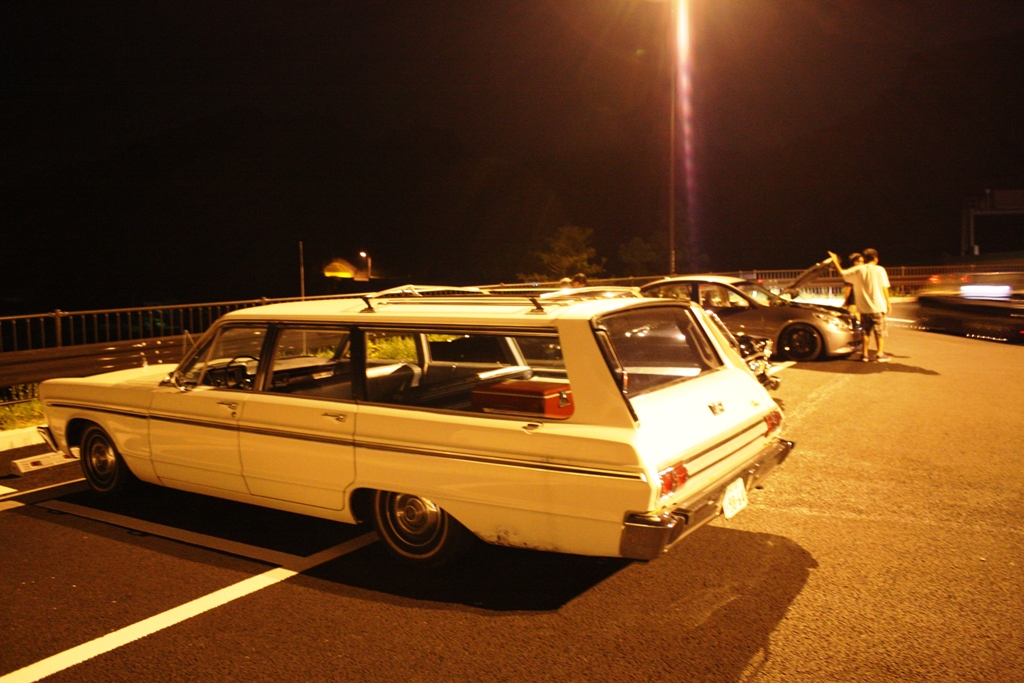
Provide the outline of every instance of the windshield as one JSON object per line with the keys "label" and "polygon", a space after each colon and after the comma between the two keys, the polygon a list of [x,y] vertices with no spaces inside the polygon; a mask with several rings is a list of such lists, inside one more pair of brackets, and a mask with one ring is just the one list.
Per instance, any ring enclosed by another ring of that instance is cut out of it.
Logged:
{"label": "windshield", "polygon": [[752,282],[745,281],[743,282],[737,282],[733,285],[756,302],[766,306],[773,305],[777,305],[780,303],[785,303],[785,300],[768,290],[762,286]]}

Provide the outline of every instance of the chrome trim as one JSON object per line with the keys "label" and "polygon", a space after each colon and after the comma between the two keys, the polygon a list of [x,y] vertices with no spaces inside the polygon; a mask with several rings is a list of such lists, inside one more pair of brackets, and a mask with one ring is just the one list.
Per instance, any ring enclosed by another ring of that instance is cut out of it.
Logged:
{"label": "chrome trim", "polygon": [[283,438],[312,442],[346,446],[356,446],[356,441],[352,438],[323,436],[275,429],[243,426],[240,426],[238,431],[250,434]]}
{"label": "chrome trim", "polygon": [[37,431],[46,444],[55,452],[61,452],[61,450],[57,444],[56,440],[51,431],[48,425],[37,426]]}
{"label": "chrome trim", "polygon": [[149,418],[148,414],[144,412],[134,411],[123,409],[106,408],[106,407],[83,404],[51,402],[45,404],[50,407],[69,409],[87,410],[128,417],[143,418]]}
{"label": "chrome trim", "polygon": [[369,442],[357,440],[355,445],[359,448],[450,459],[482,463],[503,465],[548,471],[580,474],[641,481],[646,482],[645,474],[638,472],[628,472],[576,466],[535,462],[468,453],[459,453],[447,451],[418,448],[378,442]]}
{"label": "chrome trim", "polygon": [[[738,428],[731,434],[720,440],[714,444],[683,460],[683,464],[688,464],[745,436],[751,431],[764,424],[765,417],[768,413],[766,413]],[[759,437],[755,436],[743,444],[731,450],[730,454],[747,446]],[[694,472],[690,472],[691,477],[707,468],[706,467]]]}
{"label": "chrome trim", "polygon": [[169,415],[151,414],[145,417],[153,420],[193,426],[229,430],[238,430],[239,428],[236,420],[226,422],[204,421],[200,420]]}

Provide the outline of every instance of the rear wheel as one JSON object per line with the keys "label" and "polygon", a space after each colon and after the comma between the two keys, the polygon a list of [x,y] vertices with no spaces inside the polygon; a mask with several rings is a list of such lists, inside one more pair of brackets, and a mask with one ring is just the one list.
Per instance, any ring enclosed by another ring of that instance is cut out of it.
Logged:
{"label": "rear wheel", "polygon": [[88,483],[95,492],[105,496],[112,497],[121,495],[131,488],[137,480],[128,468],[107,433],[100,427],[93,425],[85,430],[81,439],[80,456],[83,472]]}
{"label": "rear wheel", "polygon": [[806,361],[815,359],[823,355],[824,345],[822,336],[814,327],[804,324],[794,324],[784,330],[780,337],[779,346],[787,358],[796,361]]}
{"label": "rear wheel", "polygon": [[450,561],[468,549],[475,538],[472,533],[445,511],[429,500],[413,495],[381,491],[377,491],[374,498],[373,519],[380,539],[390,554],[403,563],[423,567],[435,567]]}

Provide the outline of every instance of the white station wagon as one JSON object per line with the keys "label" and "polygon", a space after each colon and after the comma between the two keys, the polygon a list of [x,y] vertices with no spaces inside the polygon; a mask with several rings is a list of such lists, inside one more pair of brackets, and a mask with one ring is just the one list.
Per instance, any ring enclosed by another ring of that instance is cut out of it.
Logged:
{"label": "white station wagon", "polygon": [[474,294],[463,296],[337,299],[271,305],[228,313],[212,327],[169,375],[166,366],[151,366],[88,377],[48,380],[39,389],[48,423],[40,432],[66,454],[78,448],[87,483],[100,495],[116,495],[128,490],[136,480],[348,523],[372,521],[387,550],[403,562],[432,567],[455,557],[476,538],[495,544],[577,554],[649,560],[720,513],[730,518],[747,504],[747,492],[790,453],[793,443],[777,438],[783,418],[777,405],[698,307],[684,302],[645,299],[559,300]]}

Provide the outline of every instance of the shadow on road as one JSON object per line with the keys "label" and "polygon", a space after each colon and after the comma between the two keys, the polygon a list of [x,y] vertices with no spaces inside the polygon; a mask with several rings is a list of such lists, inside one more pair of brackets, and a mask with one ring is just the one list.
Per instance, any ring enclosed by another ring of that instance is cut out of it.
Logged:
{"label": "shadow on road", "polygon": [[[314,568],[289,580],[321,596],[315,603],[343,605],[332,597],[385,605],[392,618],[420,620],[434,631],[492,634],[460,640],[460,648],[447,654],[445,667],[473,667],[493,658],[505,639],[515,639],[517,649],[531,651],[531,661],[515,663],[552,680],[636,680],[678,680],[681,671],[687,680],[744,681],[770,657],[770,638],[818,564],[808,552],[787,538],[711,525],[697,531],[659,559],[645,563],[504,548],[480,544],[463,560],[438,570],[417,570],[395,563],[377,543]],[[143,487],[141,495],[117,504],[101,502],[88,492],[65,497],[61,500],[208,534],[307,555],[365,531],[364,529],[156,487]],[[423,646],[420,628],[390,630],[393,649],[415,651]],[[118,540],[174,554],[177,544],[152,545],[147,538],[117,533]],[[216,553],[206,561],[218,564]]]}
{"label": "shadow on road", "polygon": [[515,549],[479,544],[464,558],[448,566],[431,570],[407,567],[392,560],[378,543],[343,558],[308,571],[305,575],[374,593],[374,599],[407,601],[411,600],[437,603],[438,609],[457,605],[491,611],[548,611],[557,609],[629,565],[630,561],[613,558],[595,558]]}
{"label": "shadow on road", "polygon": [[367,532],[367,527],[347,524],[161,487],[140,482],[136,490],[126,497],[118,500],[104,500],[91,491],[64,496],[59,500],[93,509],[123,515],[130,518],[164,525],[183,530],[299,556],[308,556]]}
{"label": "shadow on road", "polygon": [[[453,566],[427,572],[394,565],[377,544],[314,569],[295,580],[312,589],[413,610],[466,612],[458,621],[477,620],[479,630],[495,629],[492,618],[511,619],[505,627],[518,645],[534,652],[532,666],[552,680],[636,680],[638,672],[665,672],[668,680],[678,680],[678,672],[686,672],[685,680],[739,681],[768,660],[770,637],[818,564],[808,552],[787,538],[710,526],[699,530],[653,563],[640,563],[483,546],[469,558]],[[550,648],[552,629],[565,635],[573,650],[585,648],[584,658]],[[487,657],[485,644],[468,645],[467,657]],[[642,652],[623,652],[624,643],[643,642]],[[646,663],[639,669],[635,657],[642,657]]]}
{"label": "shadow on road", "polygon": [[855,356],[845,359],[800,363],[796,367],[800,369],[833,374],[870,375],[885,372],[919,374],[935,376],[942,374],[931,369],[900,362],[900,359],[909,357],[890,353],[893,360],[887,363],[881,363],[873,361],[865,363],[860,360],[859,356]]}

